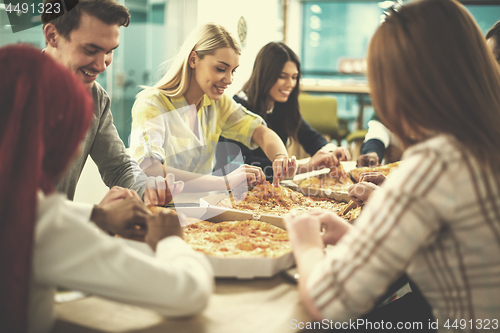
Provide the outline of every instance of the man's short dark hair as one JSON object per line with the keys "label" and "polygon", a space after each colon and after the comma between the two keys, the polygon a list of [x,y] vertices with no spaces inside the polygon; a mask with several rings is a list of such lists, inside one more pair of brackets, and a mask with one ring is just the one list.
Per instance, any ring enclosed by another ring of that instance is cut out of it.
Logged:
{"label": "man's short dark hair", "polygon": [[49,23],[53,23],[59,34],[68,39],[71,32],[78,28],[82,12],[95,17],[107,24],[112,25],[116,24],[127,27],[130,22],[130,15],[127,8],[112,0],[44,0],[45,4],[52,3],[52,8],[56,8],[55,4],[59,4],[61,9],[59,13],[54,13],[54,9],[51,13],[43,13],[41,19],[44,27]]}

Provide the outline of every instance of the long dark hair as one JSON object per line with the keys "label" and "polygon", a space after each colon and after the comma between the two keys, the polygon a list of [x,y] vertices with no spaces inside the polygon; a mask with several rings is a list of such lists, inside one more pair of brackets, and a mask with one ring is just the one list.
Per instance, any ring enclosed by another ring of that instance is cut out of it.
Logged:
{"label": "long dark hair", "polygon": [[275,102],[273,113],[278,117],[283,120],[281,128],[271,128],[281,136],[285,136],[296,139],[298,129],[302,120],[299,109],[298,99],[299,91],[299,83],[301,74],[299,58],[288,46],[280,42],[271,42],[264,46],[257,55],[251,77],[243,87],[242,90],[247,96],[251,111],[255,112],[267,120],[267,100],[269,92],[280,76],[284,66],[289,60],[296,64],[298,71],[297,84],[292,91],[286,103]]}

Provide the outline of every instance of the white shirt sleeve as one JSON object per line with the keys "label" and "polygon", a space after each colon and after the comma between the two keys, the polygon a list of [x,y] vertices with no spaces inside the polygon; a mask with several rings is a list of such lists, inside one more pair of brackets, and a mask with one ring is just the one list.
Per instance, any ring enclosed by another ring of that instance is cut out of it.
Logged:
{"label": "white shirt sleeve", "polygon": [[158,243],[156,257],[151,257],[132,248],[92,227],[89,221],[92,207],[67,201],[60,195],[52,195],[39,201],[33,260],[33,279],[40,284],[50,286],[59,286],[91,293],[115,300],[149,308],[167,316],[181,316],[194,314],[202,310],[206,305],[213,288],[213,271],[205,256],[193,250],[179,237],[171,236]]}
{"label": "white shirt sleeve", "polygon": [[374,120],[372,120],[368,122],[368,131],[366,135],[365,136],[364,142],[365,142],[371,139],[376,139],[382,142],[386,149],[389,145],[391,140],[390,139],[390,132],[380,121]]}

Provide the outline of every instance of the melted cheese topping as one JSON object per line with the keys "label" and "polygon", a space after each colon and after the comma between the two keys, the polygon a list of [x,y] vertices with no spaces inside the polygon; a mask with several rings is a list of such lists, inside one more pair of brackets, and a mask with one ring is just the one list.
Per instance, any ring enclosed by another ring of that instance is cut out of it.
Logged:
{"label": "melted cheese topping", "polygon": [[312,209],[327,209],[334,212],[339,211],[345,204],[334,200],[325,198],[307,197],[300,193],[285,187],[281,186],[276,187],[267,182],[255,187],[245,196],[235,199],[234,202],[230,198],[226,198],[219,202],[218,206],[227,207],[259,214],[268,214],[281,216],[293,210],[298,214],[305,212]]}
{"label": "melted cheese topping", "polygon": [[267,223],[253,220],[248,220],[244,221],[236,221],[215,223],[202,221],[186,226],[184,240],[196,250],[215,257],[278,257],[291,252],[291,245],[289,241],[287,231]]}

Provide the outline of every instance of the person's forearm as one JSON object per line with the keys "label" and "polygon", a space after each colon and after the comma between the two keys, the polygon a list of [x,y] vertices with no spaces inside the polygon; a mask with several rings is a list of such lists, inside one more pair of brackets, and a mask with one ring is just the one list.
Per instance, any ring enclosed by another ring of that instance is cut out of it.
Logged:
{"label": "person's forearm", "polygon": [[165,174],[171,173],[175,175],[175,179],[184,181],[184,192],[202,192],[216,190],[227,190],[226,182],[223,177],[218,177],[216,176],[199,174],[177,169],[165,165],[163,166]]}
{"label": "person's forearm", "polygon": [[288,155],[287,150],[280,138],[275,132],[261,124],[254,132],[252,139],[254,141],[258,144],[269,159],[273,162],[276,158],[281,157],[287,157]]}
{"label": "person's forearm", "polygon": [[159,176],[164,177],[170,172],[174,175],[176,180],[182,180],[184,183],[184,192],[202,192],[216,190],[227,190],[226,183],[223,178],[210,175],[204,175],[181,170],[163,165],[158,159],[151,158],[142,162],[141,167],[147,176],[151,176],[155,177]]}
{"label": "person's forearm", "polygon": [[325,256],[323,248],[314,247],[306,250],[299,255],[294,257],[296,258],[299,276],[299,285],[298,283],[299,293],[302,301],[309,312],[316,320],[322,320],[323,317],[311,298],[310,297],[307,288],[307,282],[312,271],[316,264],[318,264]]}

